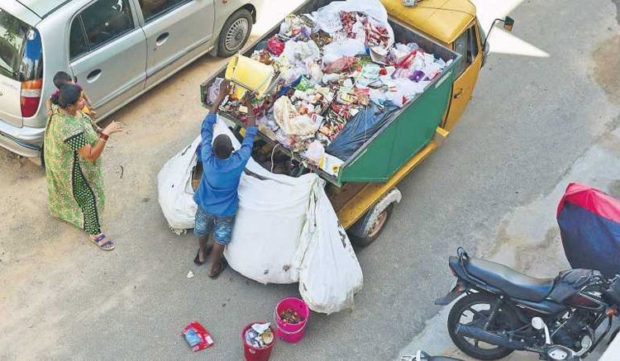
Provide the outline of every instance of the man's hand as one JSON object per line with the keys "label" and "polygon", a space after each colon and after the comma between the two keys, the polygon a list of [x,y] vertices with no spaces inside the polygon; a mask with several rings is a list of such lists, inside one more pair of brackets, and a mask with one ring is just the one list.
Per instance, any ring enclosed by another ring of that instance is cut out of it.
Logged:
{"label": "man's hand", "polygon": [[246,94],[244,97],[242,101],[243,105],[247,108],[249,121],[248,122],[247,126],[250,127],[256,127],[256,115],[252,106],[251,101],[254,97],[254,93],[250,92],[246,92]]}
{"label": "man's hand", "polygon": [[212,105],[211,110],[210,108],[210,113],[215,114],[219,108],[219,107],[223,101],[229,93],[231,88],[230,82],[227,80],[223,80],[220,85],[220,88],[216,99]]}

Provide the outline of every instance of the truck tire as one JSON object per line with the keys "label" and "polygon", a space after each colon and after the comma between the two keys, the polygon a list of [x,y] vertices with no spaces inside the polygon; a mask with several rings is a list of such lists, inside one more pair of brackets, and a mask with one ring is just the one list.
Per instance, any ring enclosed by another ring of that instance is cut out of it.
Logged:
{"label": "truck tire", "polygon": [[249,37],[252,29],[253,19],[249,10],[241,9],[231,15],[226,21],[223,26],[218,39],[217,55],[221,57],[228,57],[233,55],[243,48]]}
{"label": "truck tire", "polygon": [[358,247],[366,247],[375,241],[381,234],[388,222],[394,208],[394,204],[400,202],[401,194],[396,187],[389,192],[359,220],[350,228],[348,232],[351,242]]}

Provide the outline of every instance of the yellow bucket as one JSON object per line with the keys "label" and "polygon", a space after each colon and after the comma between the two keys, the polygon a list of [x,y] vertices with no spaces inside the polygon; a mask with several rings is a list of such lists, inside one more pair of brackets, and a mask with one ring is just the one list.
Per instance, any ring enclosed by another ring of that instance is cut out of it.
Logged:
{"label": "yellow bucket", "polygon": [[272,66],[264,64],[250,58],[237,54],[229,61],[225,74],[225,78],[237,85],[236,90],[236,95],[240,100],[248,90],[254,92],[258,98],[263,97],[270,87],[274,77],[275,72]]}

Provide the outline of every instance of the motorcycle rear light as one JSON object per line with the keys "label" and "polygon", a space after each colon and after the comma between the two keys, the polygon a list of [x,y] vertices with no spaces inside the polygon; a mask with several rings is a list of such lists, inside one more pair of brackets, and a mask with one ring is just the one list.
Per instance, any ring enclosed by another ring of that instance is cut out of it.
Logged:
{"label": "motorcycle rear light", "polygon": [[22,117],[31,117],[35,115],[39,105],[41,97],[42,89],[42,79],[38,79],[36,80],[26,81],[22,82],[21,89],[21,94],[20,100]]}

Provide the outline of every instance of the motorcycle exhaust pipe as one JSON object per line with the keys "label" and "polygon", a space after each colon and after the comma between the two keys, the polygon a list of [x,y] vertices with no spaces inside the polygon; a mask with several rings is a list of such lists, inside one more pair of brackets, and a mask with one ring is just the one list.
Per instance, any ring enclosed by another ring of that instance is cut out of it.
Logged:
{"label": "motorcycle exhaust pipe", "polygon": [[459,324],[456,328],[455,333],[460,336],[473,338],[487,343],[499,346],[516,350],[526,350],[526,345],[522,342],[516,341],[512,341],[507,338],[488,331],[486,331],[480,328],[466,325]]}

